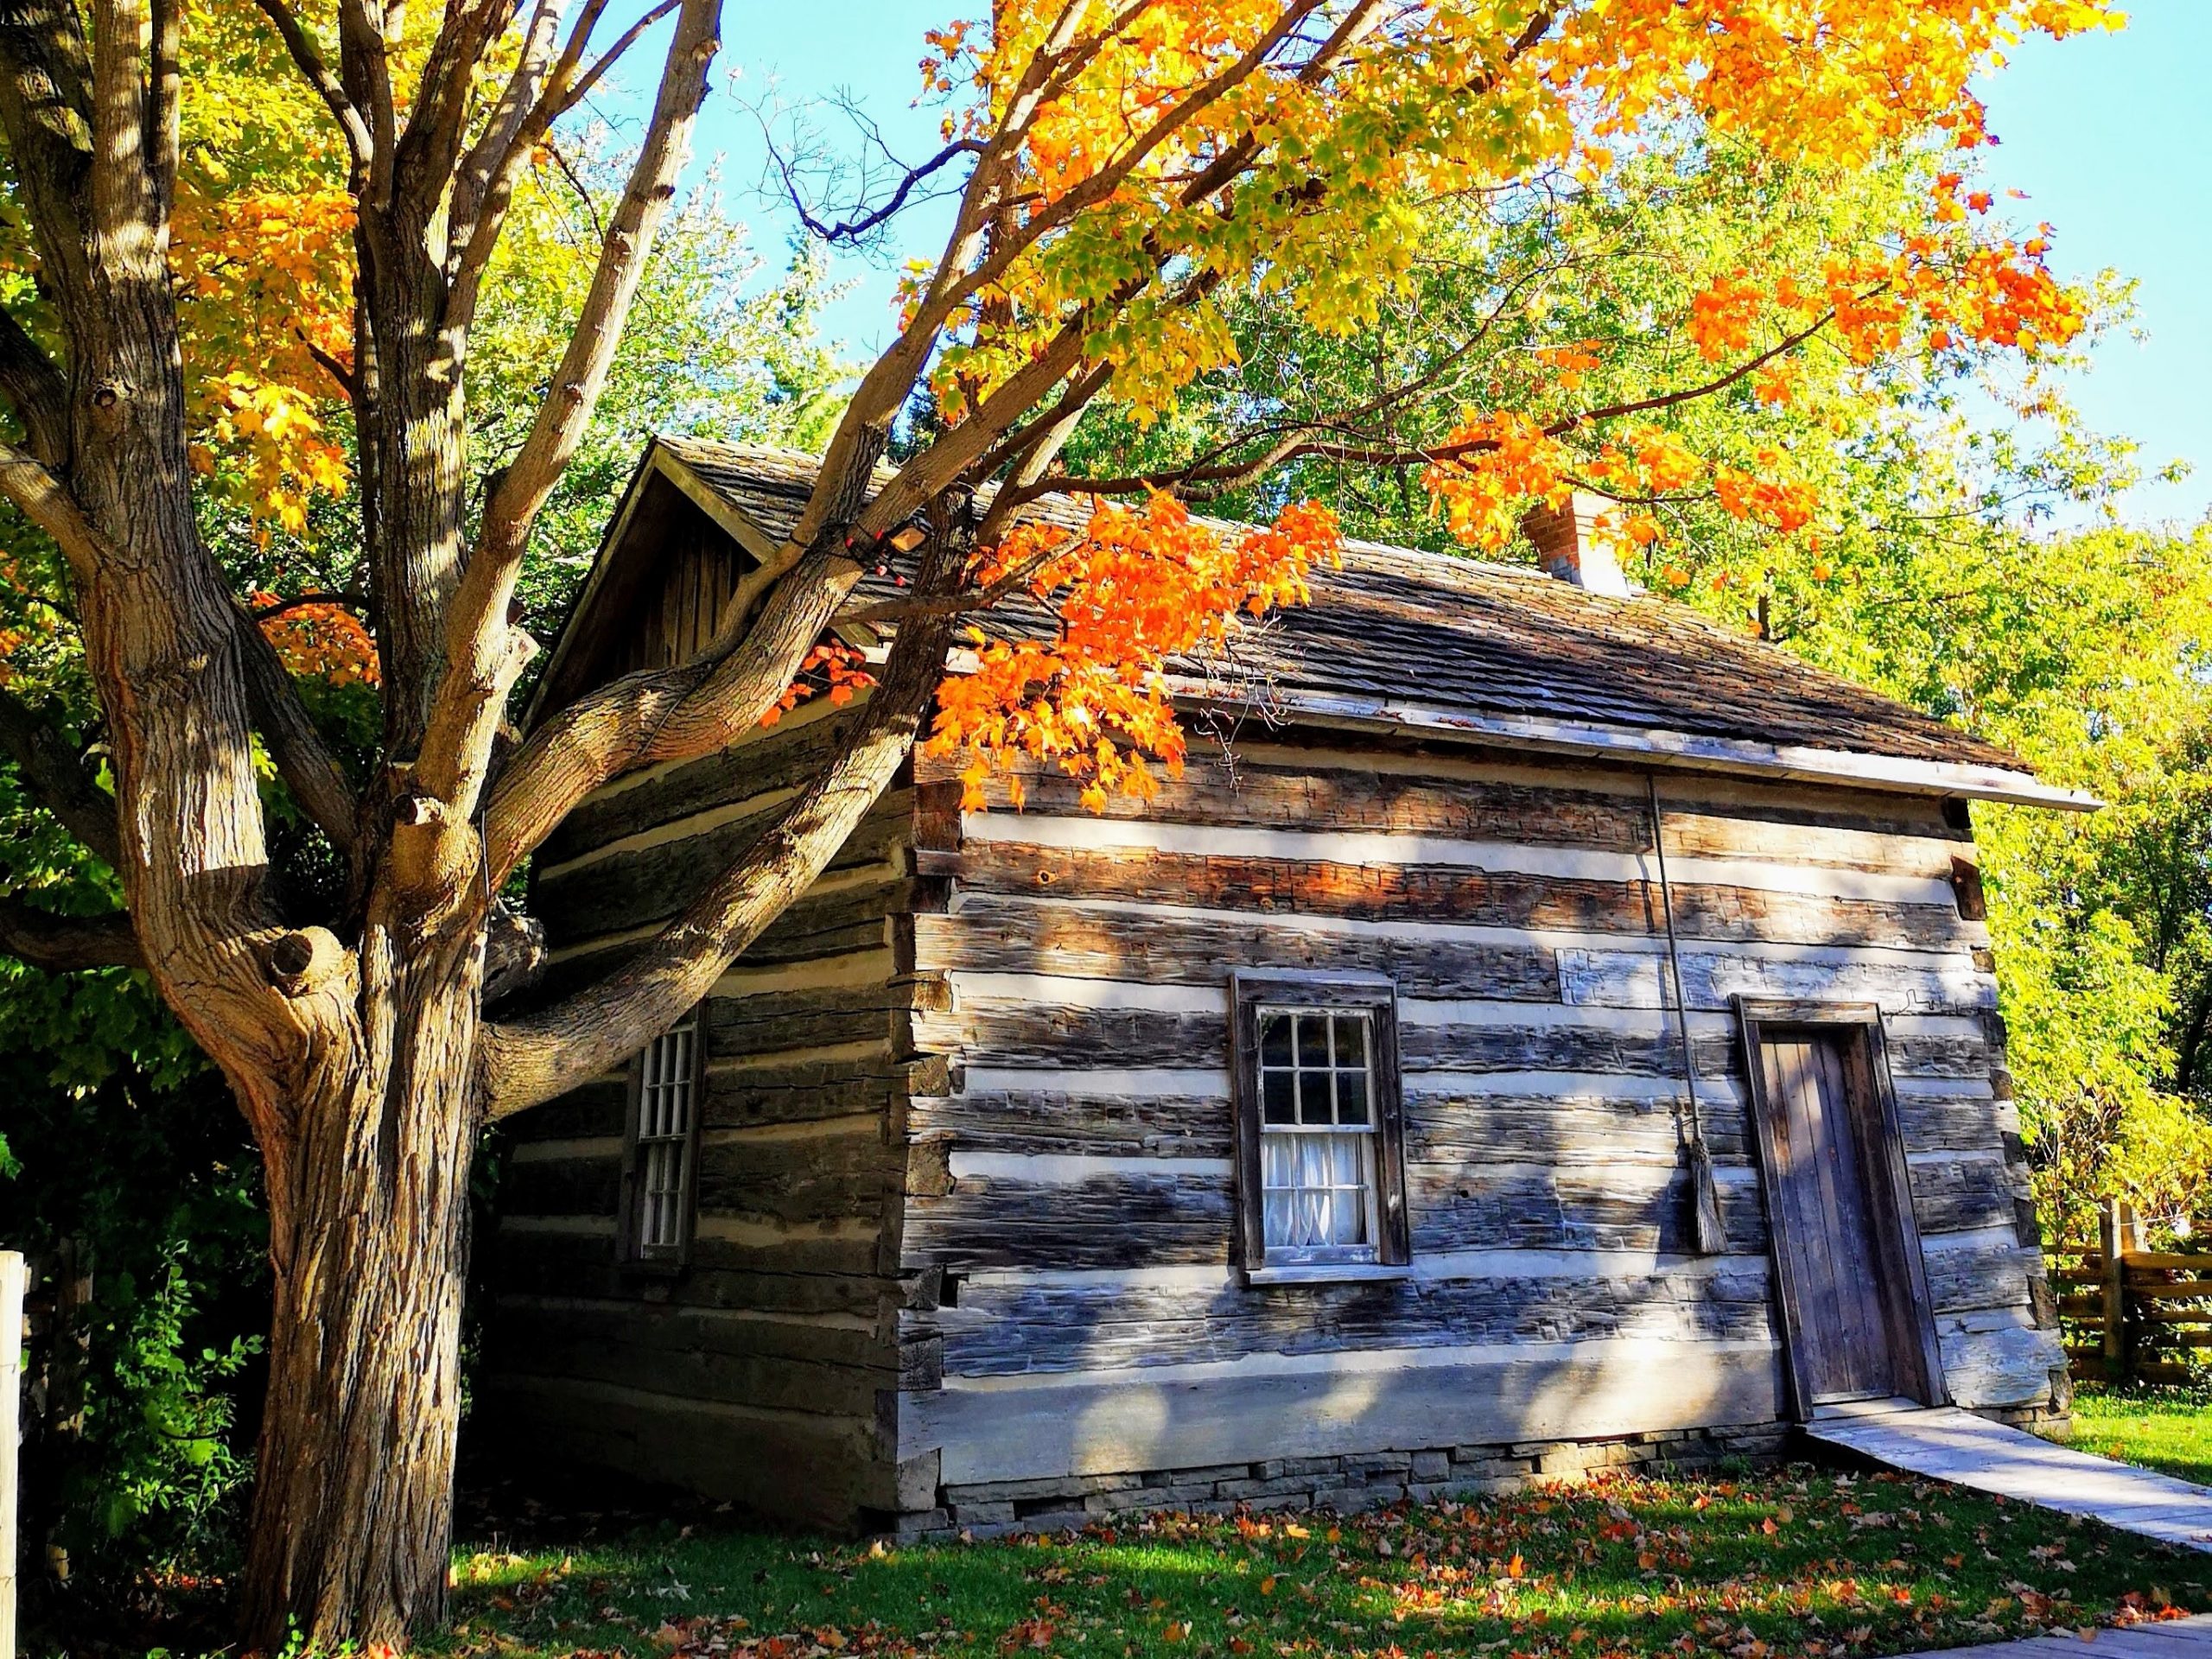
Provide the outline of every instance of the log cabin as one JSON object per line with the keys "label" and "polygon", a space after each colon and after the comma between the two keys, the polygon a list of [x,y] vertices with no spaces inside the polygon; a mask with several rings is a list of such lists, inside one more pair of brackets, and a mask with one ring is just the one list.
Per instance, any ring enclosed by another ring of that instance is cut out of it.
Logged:
{"label": "log cabin", "polygon": [[[1582,499],[1529,522],[1541,570],[1358,543],[1250,642],[1238,682],[1181,664],[1193,759],[1154,803],[1084,810],[1065,780],[1029,776],[1024,810],[963,811],[950,763],[917,758],[817,882],[681,1022],[626,1067],[515,1121],[504,1155],[480,1427],[546,1455],[690,1487],[790,1523],[915,1535],[1052,1528],[1143,1510],[1368,1504],[1624,1465],[1776,1452],[1796,1421],[1841,1402],[1900,1398],[2038,1422],[2070,1401],[2006,1065],[1968,804],[2091,806],[1969,734],[1631,588]],[[712,757],[624,777],[582,804],[540,854],[532,880],[559,984],[611,965],[759,832],[853,717],[820,698]],[[543,682],[541,707],[700,648],[738,579],[788,535],[812,480],[804,456],[662,439],[643,458]]]}

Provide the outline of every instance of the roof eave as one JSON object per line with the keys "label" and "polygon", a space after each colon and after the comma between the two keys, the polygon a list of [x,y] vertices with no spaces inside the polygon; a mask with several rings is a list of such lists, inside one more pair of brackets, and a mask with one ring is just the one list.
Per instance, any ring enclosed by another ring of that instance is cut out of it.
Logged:
{"label": "roof eave", "polygon": [[[1374,730],[1394,730],[1429,738],[1531,748],[1555,753],[1624,760],[1674,769],[1710,772],[2078,811],[2098,810],[2104,803],[2087,792],[2046,784],[2025,771],[1981,764],[1926,760],[1567,720],[1492,713],[1409,700],[1356,696],[1307,690],[1273,688],[1265,696],[1268,706],[1306,721]],[[1220,703],[1221,689],[1186,677],[1173,677],[1170,684],[1179,700]]]}

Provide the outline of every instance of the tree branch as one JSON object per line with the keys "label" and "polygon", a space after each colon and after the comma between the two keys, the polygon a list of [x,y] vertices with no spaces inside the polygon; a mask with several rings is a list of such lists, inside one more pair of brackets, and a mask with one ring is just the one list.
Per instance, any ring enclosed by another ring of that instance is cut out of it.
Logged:
{"label": "tree branch", "polygon": [[[1233,463],[1189,466],[1122,477],[1056,479],[1017,493],[1022,502],[1058,493],[1124,495],[1203,486],[1209,493],[1245,484],[1291,461],[1312,457],[1368,467],[1420,466],[1446,463],[1497,448],[1497,441],[1486,438],[1430,446],[1399,446],[1314,435],[1325,429],[1318,422],[1284,428],[1274,443],[1256,455]],[[1545,436],[1557,437],[1596,423],[1675,406],[1718,394],[1814,337],[1834,318],[1830,310],[1770,347],[1708,381],[1642,398],[1600,405],[1554,420],[1541,429]]]}
{"label": "tree branch", "polygon": [[241,666],[254,724],[260,730],[280,773],[307,815],[323,830],[350,864],[359,854],[360,807],[353,791],[302,702],[292,676],[252,615],[241,606],[235,609]]}
{"label": "tree branch", "polygon": [[114,868],[121,862],[116,799],[99,787],[72,743],[58,727],[4,686],[0,686],[0,748],[15,765],[19,778],[35,800],[93,853]]}
{"label": "tree branch", "polygon": [[93,139],[90,194],[95,233],[106,246],[106,258],[137,265],[150,253],[152,184],[145,142],[149,125],[150,102],[141,66],[143,35],[150,30],[145,0],[92,0],[93,65]]}
{"label": "tree branch", "polygon": [[152,0],[150,84],[149,88],[146,145],[151,197],[151,218],[155,225],[166,226],[173,206],[181,137],[181,63],[183,27],[182,0]]}
{"label": "tree branch", "polygon": [[718,41],[720,0],[683,0],[650,126],[610,225],[591,286],[552,384],[519,449],[486,503],[481,532],[448,614],[446,673],[432,708],[416,769],[417,787],[468,817],[488,771],[492,742],[506,694],[520,668],[506,616],[530,530],[582,436],[596,405],[659,224],[672,200]]}
{"label": "tree branch", "polygon": [[0,951],[50,973],[66,973],[114,966],[143,967],[143,952],[126,916],[119,912],[98,918],[66,917],[37,908],[13,897],[0,896]]}
{"label": "tree branch", "polygon": [[632,674],[601,687],[543,721],[507,760],[488,795],[485,810],[485,853],[491,884],[497,887],[587,794],[631,770],[713,753],[753,728],[787,687],[858,576],[858,567],[823,550],[809,555],[773,588],[758,619],[739,641],[676,669]]}
{"label": "tree branch", "polygon": [[5,396],[23,426],[30,456],[46,467],[64,467],[69,452],[68,391],[66,377],[13,314],[0,308],[0,395]]}
{"label": "tree branch", "polygon": [[112,548],[71,495],[48,469],[22,451],[0,442],[0,495],[3,495],[58,543],[79,582],[90,582],[99,567],[112,556]]}
{"label": "tree branch", "polygon": [[[482,1038],[489,1115],[499,1119],[557,1096],[635,1050],[705,996],[728,964],[820,874],[881,794],[913,746],[925,709],[941,678],[950,620],[930,616],[902,628],[852,740],[756,842],[648,945],[609,976],[540,1013],[485,1027]],[[957,575],[964,553],[936,543],[919,585],[931,596]]]}
{"label": "tree branch", "polygon": [[86,273],[88,252],[82,188],[92,164],[92,98],[91,65],[79,10],[73,0],[21,0],[0,9],[0,121],[3,122],[13,174],[48,278],[64,291],[77,291]]}
{"label": "tree branch", "polygon": [[365,179],[373,143],[369,130],[360,113],[285,0],[256,0],[271,22],[302,76],[321,98],[343,135],[357,180]]}
{"label": "tree branch", "polygon": [[982,155],[987,146],[976,139],[959,139],[949,143],[928,161],[906,170],[890,197],[880,206],[833,223],[818,219],[806,206],[789,162],[771,141],[767,151],[783,181],[785,192],[801,223],[813,234],[829,243],[856,241],[877,229],[902,211],[912,191],[962,155]]}

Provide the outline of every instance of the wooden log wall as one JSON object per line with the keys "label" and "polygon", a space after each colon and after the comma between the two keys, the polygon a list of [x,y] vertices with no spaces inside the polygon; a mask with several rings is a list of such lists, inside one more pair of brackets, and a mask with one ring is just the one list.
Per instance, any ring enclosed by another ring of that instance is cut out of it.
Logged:
{"label": "wooden log wall", "polygon": [[[899,1453],[959,1484],[1770,1421],[1783,1411],[1777,1340],[1732,995],[1878,1002],[1884,1010],[1948,1388],[1957,1404],[1993,1408],[2048,1403],[2063,1363],[2031,1210],[1984,925],[1962,918],[1953,878],[1971,837],[1935,800],[1662,773],[1683,982],[1730,1249],[1693,1255],[1677,1123],[1683,1088],[1642,774],[1625,769],[1407,748],[1324,734],[1243,747],[1232,772],[1199,764],[1152,804],[1085,813],[1064,780],[1029,777],[1027,810],[961,815],[957,783],[924,766],[917,794],[914,1036],[944,1078],[909,1102],[906,1198],[896,1247],[911,1305],[900,1319]],[[1382,971],[1398,986],[1414,1263],[1401,1282],[1242,1288],[1232,1275],[1228,976],[1234,968]]]}
{"label": "wooden log wall", "polygon": [[[912,1086],[910,1001],[893,912],[907,905],[913,792],[903,784],[887,795],[814,886],[719,982],[706,1007],[696,1216],[690,1265],[676,1274],[630,1268],[617,1259],[618,1207],[629,1085],[616,1071],[516,1120],[504,1164],[493,1276],[497,1295],[489,1344],[496,1422],[509,1433],[589,1462],[703,1490],[786,1519],[834,1526],[929,1503],[929,1492],[903,1494],[884,1421],[899,1379],[895,1274],[882,1249],[903,1167],[903,1101]],[[533,910],[546,919],[556,985],[608,967],[679,908],[765,825],[835,746],[853,715],[809,704],[722,754],[628,778],[585,802],[546,847],[536,868]]]}

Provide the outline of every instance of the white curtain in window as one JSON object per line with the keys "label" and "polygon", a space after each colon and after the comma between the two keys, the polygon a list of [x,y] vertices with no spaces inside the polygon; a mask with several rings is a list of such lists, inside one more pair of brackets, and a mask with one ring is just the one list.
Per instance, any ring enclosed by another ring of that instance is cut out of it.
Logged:
{"label": "white curtain in window", "polygon": [[1262,1139],[1265,1245],[1271,1249],[1367,1245],[1367,1147],[1371,1137],[1364,1133],[1268,1133]]}

